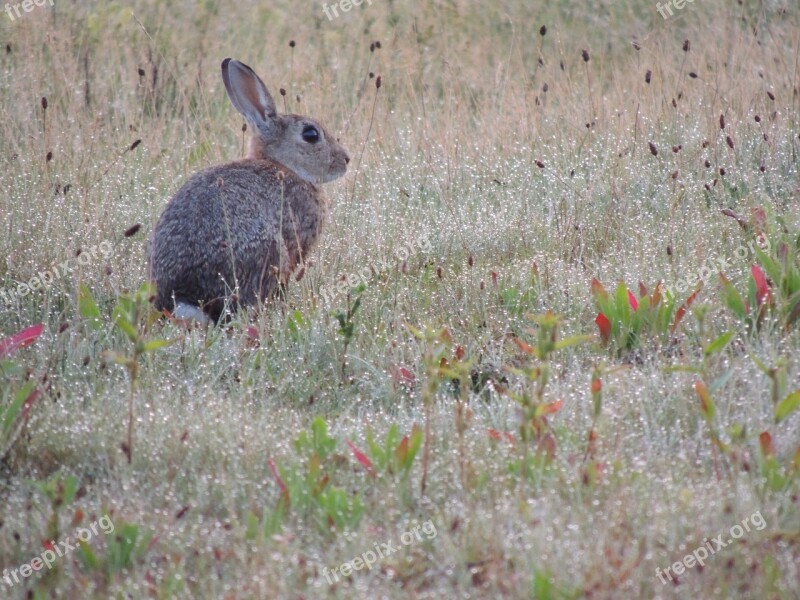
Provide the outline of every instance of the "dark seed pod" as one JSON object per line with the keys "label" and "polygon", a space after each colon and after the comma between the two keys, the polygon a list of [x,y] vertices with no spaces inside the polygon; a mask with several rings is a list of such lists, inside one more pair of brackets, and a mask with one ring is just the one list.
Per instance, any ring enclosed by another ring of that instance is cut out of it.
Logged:
{"label": "dark seed pod", "polygon": [[546,35],[547,31],[547,27],[544,25],[542,25],[539,30],[539,34],[543,37]]}
{"label": "dark seed pod", "polygon": [[648,142],[649,147],[650,151],[653,156],[657,156],[658,154],[658,150],[654,143],[650,142]]}
{"label": "dark seed pod", "polygon": [[133,236],[137,233],[138,233],[141,228],[141,224],[140,223],[136,223],[125,231],[124,233],[124,237],[128,238]]}
{"label": "dark seed pod", "polygon": [[582,49],[582,57],[583,61],[587,63],[590,61],[590,57],[588,51],[584,49],[583,51]]}
{"label": "dark seed pod", "polygon": [[645,81],[648,85],[649,84],[651,83],[652,71],[648,69],[645,74]]}

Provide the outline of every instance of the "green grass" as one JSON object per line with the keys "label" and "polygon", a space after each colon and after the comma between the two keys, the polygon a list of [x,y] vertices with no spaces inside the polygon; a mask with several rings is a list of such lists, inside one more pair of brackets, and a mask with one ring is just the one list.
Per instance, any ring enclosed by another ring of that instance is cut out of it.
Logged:
{"label": "green grass", "polygon": [[[800,450],[798,292],[800,10],[699,0],[665,21],[648,2],[504,2],[404,3],[376,0],[329,21],[319,3],[186,1],[56,2],[13,20],[0,16],[0,292],[0,357],[0,598],[796,598],[800,591]],[[242,120],[225,95],[218,64],[228,55],[253,66],[274,93],[280,109],[316,117],[338,136],[353,158],[346,178],[325,186],[334,210],[318,248],[285,300],[216,328],[189,331],[147,313],[145,246],[165,203],[193,171],[242,156]],[[758,512],[766,522],[664,586],[655,574]],[[11,587],[2,581],[3,569],[14,570],[107,516],[115,533],[95,532],[84,545]],[[398,549],[336,582],[332,570],[388,543]],[[32,277],[68,260],[72,268],[42,290],[16,295]],[[39,322],[45,327],[34,342],[12,350],[1,341]],[[714,271],[689,305],[702,266],[729,258],[723,279]],[[761,233],[771,244],[767,254],[735,255]],[[658,282],[676,293],[668,308],[653,297]],[[598,305],[605,310],[612,331],[605,341],[597,325]],[[385,263],[391,268],[357,282],[364,265]],[[323,296],[347,276],[363,287]],[[754,264],[768,277],[768,297],[753,275]],[[596,279],[611,297],[598,301]],[[642,309],[634,312],[622,282]]]}

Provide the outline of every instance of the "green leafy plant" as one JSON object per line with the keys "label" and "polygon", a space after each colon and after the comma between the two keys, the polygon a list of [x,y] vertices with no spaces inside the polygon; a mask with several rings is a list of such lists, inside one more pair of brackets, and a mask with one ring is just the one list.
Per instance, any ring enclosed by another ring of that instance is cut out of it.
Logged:
{"label": "green leafy plant", "polygon": [[4,460],[20,437],[29,419],[31,409],[39,397],[40,393],[35,380],[29,380],[19,383],[18,378],[25,371],[9,358],[20,349],[34,343],[41,335],[43,331],[42,323],[27,328],[8,338],[0,341],[0,382],[2,386],[0,390],[0,461]]}
{"label": "green leafy plant", "polygon": [[399,429],[396,424],[392,424],[386,434],[385,440],[382,444],[377,441],[371,428],[367,429],[367,442],[369,450],[369,458],[357,449],[355,445],[350,442],[348,444],[359,462],[374,476],[380,473],[391,474],[401,474],[404,478],[408,476],[420,448],[423,436],[422,430],[418,425],[414,425],[410,434],[400,439]]}
{"label": "green leafy plant", "polygon": [[363,514],[363,503],[357,494],[348,495],[346,491],[331,484],[332,479],[336,473],[336,467],[343,462],[342,457],[335,453],[337,440],[329,436],[324,418],[318,416],[312,422],[310,431],[302,431],[294,441],[294,449],[303,457],[304,463],[299,469],[279,468],[270,460],[270,467],[281,491],[278,506],[261,520],[262,528],[266,536],[280,528],[285,516],[291,509],[303,514],[311,514],[322,529],[330,531],[354,530],[357,526]]}
{"label": "green leafy plant", "polygon": [[58,472],[47,479],[36,483],[36,487],[43,493],[50,503],[51,513],[48,522],[46,536],[46,540],[59,540],[61,537],[61,530],[59,520],[59,513],[61,509],[70,505],[75,498],[79,487],[79,482],[77,478],[71,475],[63,476]]}
{"label": "green leafy plant", "polygon": [[347,361],[347,354],[348,348],[354,336],[355,330],[355,317],[361,305],[361,298],[367,286],[362,282],[347,294],[347,304],[345,309],[338,309],[332,314],[339,324],[338,333],[344,337],[341,364],[341,373],[342,381],[346,381]]}
{"label": "green leafy plant", "polygon": [[88,542],[83,540],[78,540],[78,553],[85,567],[91,571],[102,573],[107,583],[111,580],[115,574],[131,568],[139,561],[143,560],[146,554],[158,540],[151,532],[136,524],[124,523],[115,523],[112,535],[107,536],[103,553],[96,553]]}
{"label": "green leafy plant", "polygon": [[[153,309],[150,302],[154,290],[152,284],[144,284],[135,292],[120,296],[112,314],[112,324],[126,337],[130,344],[130,351],[126,354],[111,351],[105,352],[105,356],[126,368],[129,378],[128,419],[127,440],[121,445],[130,465],[133,455],[133,439],[135,416],[135,401],[138,391],[140,366],[143,357],[169,345],[172,341],[161,339],[152,334],[152,326],[160,319],[161,314]],[[100,312],[88,289],[83,289],[79,303],[82,317],[90,323],[97,322]]]}
{"label": "green leafy plant", "polygon": [[[519,353],[513,366],[505,366],[506,371],[521,378],[523,382],[522,390],[518,392],[503,387],[502,391],[516,402],[521,410],[521,419],[519,427],[520,447],[521,455],[519,461],[510,465],[510,470],[523,478],[530,478],[541,468],[549,464],[555,456],[557,447],[556,438],[548,423],[548,416],[557,413],[563,406],[563,400],[548,401],[545,396],[546,389],[550,379],[550,363],[555,352],[567,347],[589,341],[591,336],[580,335],[558,340],[558,331],[562,321],[560,317],[549,311],[542,314],[530,316],[535,328],[528,328],[526,332],[536,338],[533,345],[518,337],[512,339]],[[535,446],[535,451],[531,452],[531,446]]]}
{"label": "green leafy plant", "polygon": [[334,486],[330,486],[319,493],[317,501],[322,513],[318,522],[323,528],[334,529],[338,531],[356,530],[364,513],[364,507],[359,495],[355,494],[351,496],[343,489]]}
{"label": "green leafy plant", "polygon": [[647,339],[655,339],[664,345],[669,343],[685,314],[699,294],[702,285],[679,306],[673,297],[663,294],[663,283],[658,283],[651,294],[643,284],[639,283],[639,299],[621,282],[613,294],[608,293],[597,279],[593,279],[591,286],[592,295],[599,312],[595,320],[603,344],[615,348],[618,354],[642,346]]}
{"label": "green leafy plant", "polygon": [[756,246],[755,253],[759,264],[752,265],[746,294],[742,295],[724,274],[720,274],[724,303],[736,317],[746,324],[749,333],[760,330],[767,315],[773,315],[785,329],[791,328],[800,318],[800,237],[793,245],[783,241],[774,247],[774,252],[769,254]]}
{"label": "green leafy plant", "polygon": [[[427,328],[423,331],[407,325],[408,329],[424,347],[422,359],[424,370],[424,384],[422,390],[422,398],[425,412],[424,441],[422,464],[421,493],[425,494],[427,481],[431,439],[430,417],[433,403],[440,386],[445,383],[456,385],[460,395],[456,405],[457,415],[464,412],[463,404],[470,379],[470,363],[464,360],[464,352],[459,348],[453,351],[453,338],[448,328],[437,330]],[[464,471],[464,455],[461,451],[461,473],[463,479]],[[463,426],[456,422],[460,430],[459,436],[463,439]],[[460,447],[463,451],[463,442],[460,440]]]}

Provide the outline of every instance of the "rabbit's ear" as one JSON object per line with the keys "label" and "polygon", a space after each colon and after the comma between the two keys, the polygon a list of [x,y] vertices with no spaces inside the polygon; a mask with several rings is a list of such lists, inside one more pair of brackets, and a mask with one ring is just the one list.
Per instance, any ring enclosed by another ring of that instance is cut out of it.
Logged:
{"label": "rabbit's ear", "polygon": [[221,65],[223,81],[230,99],[238,111],[254,125],[270,122],[278,117],[275,104],[265,85],[250,67],[234,59],[226,58]]}

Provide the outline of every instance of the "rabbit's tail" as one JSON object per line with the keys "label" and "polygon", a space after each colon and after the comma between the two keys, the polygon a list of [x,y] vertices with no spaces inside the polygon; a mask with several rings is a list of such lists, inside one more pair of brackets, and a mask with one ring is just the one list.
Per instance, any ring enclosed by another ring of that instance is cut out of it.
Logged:
{"label": "rabbit's tail", "polygon": [[178,302],[173,313],[175,319],[191,321],[193,320],[204,326],[210,324],[210,317],[197,306],[182,302]]}

